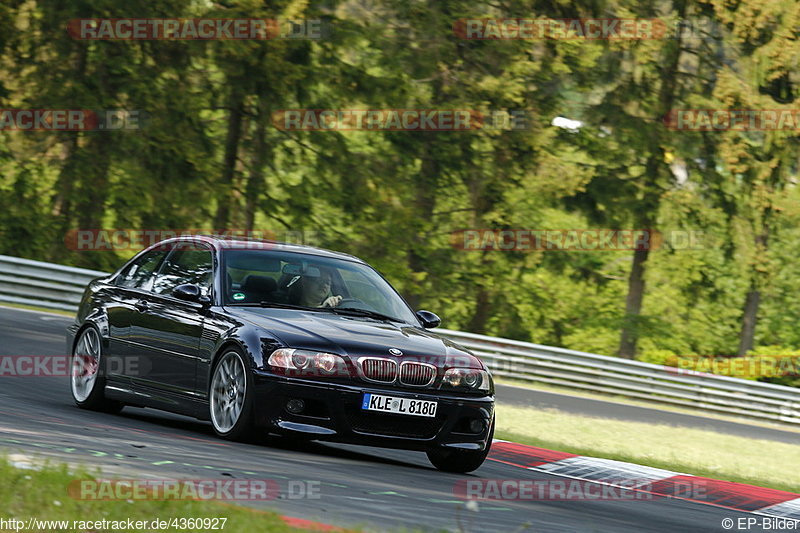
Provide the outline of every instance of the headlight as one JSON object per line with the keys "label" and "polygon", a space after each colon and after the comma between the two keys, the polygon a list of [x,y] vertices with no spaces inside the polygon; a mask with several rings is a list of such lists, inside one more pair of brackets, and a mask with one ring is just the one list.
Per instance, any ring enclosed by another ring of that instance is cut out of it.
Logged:
{"label": "headlight", "polygon": [[311,367],[314,359],[312,354],[306,353],[298,350],[294,350],[291,358],[291,362],[295,368],[302,369],[306,369]]}
{"label": "headlight", "polygon": [[490,390],[491,378],[487,371],[477,369],[461,368],[451,368],[446,371],[442,383],[443,387],[447,387],[488,392]]}
{"label": "headlight", "polygon": [[283,369],[287,375],[318,375],[329,376],[338,375],[349,376],[350,372],[344,359],[336,354],[289,348],[281,348],[274,351],[268,359],[268,364],[274,369]]}

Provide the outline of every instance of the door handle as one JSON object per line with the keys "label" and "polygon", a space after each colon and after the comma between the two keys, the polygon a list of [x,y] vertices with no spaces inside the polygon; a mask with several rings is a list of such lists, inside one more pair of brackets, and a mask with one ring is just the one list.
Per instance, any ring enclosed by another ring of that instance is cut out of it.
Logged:
{"label": "door handle", "polygon": [[138,311],[143,312],[147,311],[148,307],[148,305],[147,301],[143,300],[138,300],[134,305],[134,306]]}

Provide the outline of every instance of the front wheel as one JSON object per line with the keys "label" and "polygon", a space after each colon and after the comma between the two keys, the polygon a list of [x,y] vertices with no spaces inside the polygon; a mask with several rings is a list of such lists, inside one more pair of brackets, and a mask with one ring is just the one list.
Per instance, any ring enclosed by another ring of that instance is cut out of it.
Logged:
{"label": "front wheel", "polygon": [[427,451],[427,455],[430,461],[437,469],[445,472],[458,473],[468,473],[477,469],[483,464],[489,453],[492,444],[495,424],[493,419],[485,450],[436,449]]}
{"label": "front wheel", "polygon": [[110,413],[118,413],[124,407],[122,403],[106,399],[104,395],[105,379],[103,370],[102,349],[100,336],[96,328],[90,326],[83,330],[78,338],[72,353],[70,378],[71,390],[74,401],[80,408]]}
{"label": "front wheel", "polygon": [[210,391],[210,419],[217,435],[226,439],[240,441],[248,440],[253,433],[253,381],[242,354],[237,349],[230,349],[219,358],[213,370]]}

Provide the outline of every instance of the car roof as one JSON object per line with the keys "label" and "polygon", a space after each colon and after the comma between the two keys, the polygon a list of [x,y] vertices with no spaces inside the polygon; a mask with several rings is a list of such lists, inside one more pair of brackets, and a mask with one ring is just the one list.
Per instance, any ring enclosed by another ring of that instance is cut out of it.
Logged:
{"label": "car roof", "polygon": [[[355,256],[341,252],[305,245],[288,243],[272,240],[222,236],[218,235],[193,235],[187,236],[177,237],[168,241],[198,241],[205,242],[220,249],[249,249],[260,249],[300,253],[324,257],[335,258],[366,264],[366,262]],[[251,246],[256,243],[259,246]]]}

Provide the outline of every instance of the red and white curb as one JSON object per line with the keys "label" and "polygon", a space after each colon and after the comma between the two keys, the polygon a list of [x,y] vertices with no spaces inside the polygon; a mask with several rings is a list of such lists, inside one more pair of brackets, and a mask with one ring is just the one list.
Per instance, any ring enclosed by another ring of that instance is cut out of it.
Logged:
{"label": "red and white curb", "polygon": [[[800,520],[800,494],[773,489],[679,473],[661,469],[613,460],[583,456],[505,441],[495,440],[489,456],[490,460],[521,468],[569,478],[590,481],[630,489],[630,480],[639,480],[649,493],[740,511],[795,520]],[[702,492],[687,495],[685,487],[702,485]]]}

